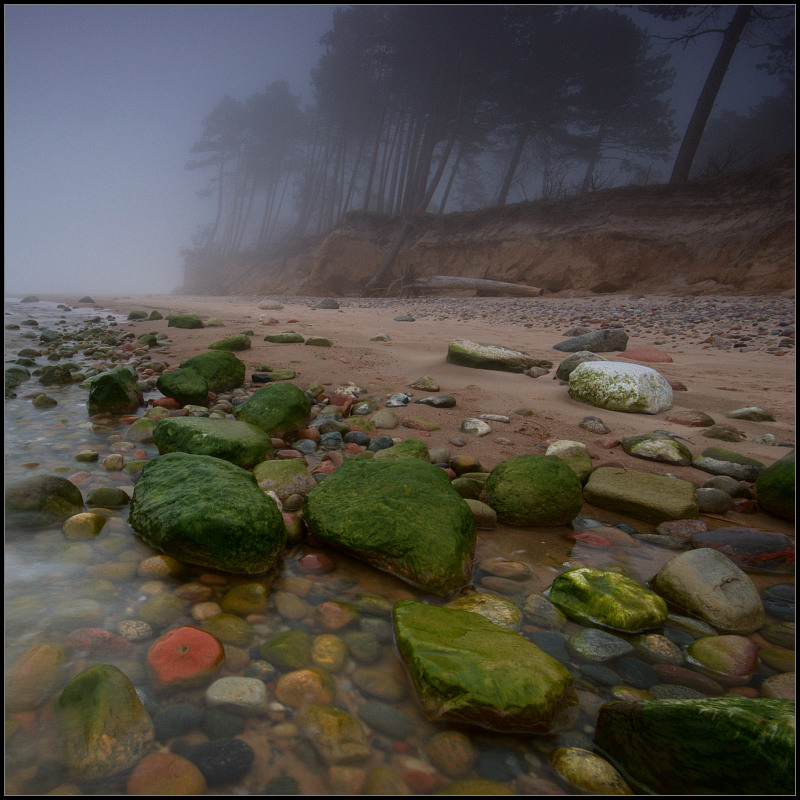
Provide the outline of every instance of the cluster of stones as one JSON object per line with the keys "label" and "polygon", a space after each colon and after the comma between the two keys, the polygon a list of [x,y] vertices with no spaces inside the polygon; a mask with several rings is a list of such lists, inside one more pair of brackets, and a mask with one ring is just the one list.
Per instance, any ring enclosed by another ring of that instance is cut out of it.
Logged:
{"label": "cluster of stones", "polygon": [[[489,472],[430,453],[423,440],[381,443],[343,421],[358,407],[358,391],[302,390],[288,382],[271,382],[214,417],[203,406],[153,422],[151,434],[160,454],[144,467],[130,502],[130,525],[144,540],[173,560],[258,577],[273,569],[291,539],[297,544],[299,517],[315,541],[359,559],[441,599],[444,605],[402,599],[389,608],[393,637],[422,711],[431,722],[513,733],[547,733],[580,703],[573,673],[562,661],[581,660],[597,667],[619,662],[634,652],[649,653],[655,678],[639,678],[644,688],[663,683],[705,690],[662,698],[622,687],[619,701],[601,707],[594,741],[608,761],[581,747],[558,748],[549,758],[568,786],[597,793],[632,793],[616,764],[634,785],[665,793],[760,790],[784,793],[793,785],[793,705],[764,681],[761,699],[745,695],[706,697],[748,684],[758,668],[758,649],[748,636],[766,626],[765,606],[751,579],[712,540],[699,538],[667,562],[648,587],[614,572],[579,567],[558,575],[545,596],[527,598],[524,616],[546,630],[575,625],[566,659],[552,654],[552,639],[522,636],[517,605],[493,594],[460,594],[472,581],[476,530],[489,514],[510,525],[575,525],[584,501],[660,525],[698,517],[697,490],[689,482],[608,468],[592,469],[578,443],[556,443],[551,453],[508,458]],[[179,748],[167,762],[151,749],[158,729],[127,677],[114,666],[100,663],[70,680],[57,699],[56,714],[71,777],[82,783],[131,770],[128,787],[132,793],[159,791],[159,776],[174,770],[193,792],[239,780],[253,766],[253,748],[237,737]],[[274,693],[282,707],[294,709],[296,724],[331,771],[370,758],[366,727],[388,712],[354,714],[337,705],[335,642],[326,641],[315,660],[311,642],[290,632],[270,638],[260,649],[266,675],[281,669]],[[246,716],[269,714],[272,708],[263,676],[219,677],[226,660],[225,641],[240,644],[235,619],[201,628],[182,626],[165,631],[148,649],[147,672],[155,692],[204,689],[206,705]],[[7,488],[6,516],[15,526],[67,523],[85,512],[79,488],[56,476],[37,476]],[[14,702],[36,708],[57,687],[63,651],[39,646],[10,671]],[[142,403],[141,389],[131,371],[117,367],[89,381],[90,413],[132,414]],[[181,363],[180,369],[205,381],[205,396],[241,388],[245,368],[226,346]],[[330,466],[312,474],[303,462],[304,443],[314,431],[318,437],[338,433],[324,445]],[[775,466],[778,477],[759,492],[785,508],[794,459]],[[229,615],[265,612],[268,592],[262,589],[231,602]],[[452,783],[449,793],[501,793],[503,784]],[[686,730],[710,747],[697,762],[683,755]],[[669,627],[692,632],[682,650],[657,632]],[[636,390],[650,398],[652,386],[645,378]],[[509,356],[488,345],[492,360]],[[300,515],[280,513],[291,504]]]}

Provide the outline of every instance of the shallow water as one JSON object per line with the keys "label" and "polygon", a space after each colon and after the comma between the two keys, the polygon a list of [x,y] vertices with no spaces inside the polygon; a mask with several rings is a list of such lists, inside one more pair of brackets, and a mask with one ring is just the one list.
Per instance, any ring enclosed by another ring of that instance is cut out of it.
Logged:
{"label": "shallow water", "polygon": [[[131,643],[126,653],[103,652],[76,638],[75,630],[93,627],[115,632],[120,621],[143,619],[149,599],[164,592],[185,598],[202,589],[204,602],[218,602],[233,585],[254,580],[186,565],[177,576],[148,575],[142,564],[158,553],[138,538],[127,522],[127,508],[100,510],[107,521],[100,535],[89,541],[68,541],[60,526],[33,530],[5,528],[5,670],[33,645],[45,641],[68,646],[63,682],[48,701],[32,712],[7,713],[6,786],[8,794],[126,794],[126,773],[96,784],[74,784],[65,771],[50,706],[67,680],[95,663],[114,663],[132,680],[152,717],[171,703],[188,702],[205,711],[204,689],[157,696],[146,677],[145,661],[149,647],[162,632],[183,625],[202,625],[202,610],[188,598],[166,623],[152,622],[152,637]],[[294,711],[274,700],[268,714],[242,719],[239,736],[257,752],[253,767],[239,783],[209,787],[208,794],[302,793],[307,794],[366,793],[365,778],[378,766],[389,766],[410,788],[424,794],[446,786],[453,779],[434,766],[425,746],[434,734],[452,728],[428,722],[420,713],[395,651],[389,614],[363,611],[341,629],[319,610],[330,599],[363,608],[369,598],[383,598],[387,610],[396,599],[413,598],[436,604],[443,602],[343,555],[326,551],[334,566],[330,572],[309,572],[300,559],[319,550],[306,543],[287,552],[280,566],[267,579],[273,598],[267,612],[247,617],[249,641],[226,642],[227,667],[223,675],[250,675],[263,668],[258,648],[271,634],[294,627],[315,635],[367,631],[380,643],[379,658],[366,666],[349,657],[336,677],[336,703],[355,714],[367,700],[383,699],[412,721],[415,732],[398,740],[370,729],[371,759],[358,765],[347,788],[341,785],[294,726]],[[91,422],[86,410],[87,391],[77,385],[41,387],[34,376],[16,388],[17,397],[5,400],[5,481],[35,473],[63,475],[77,484],[85,496],[94,486],[119,486],[131,495],[137,473],[106,470],[101,459],[112,452],[122,452],[126,460],[158,456],[154,444],[125,442],[127,426],[119,421]],[[473,747],[472,767],[457,777],[495,779],[517,794],[581,794],[552,768],[547,755],[561,746],[591,747],[598,706],[619,696],[617,688],[592,681],[579,659],[566,654],[563,660],[575,676],[580,705],[564,714],[555,731],[545,736],[511,736],[463,728]],[[521,606],[527,594],[545,591],[558,573],[581,564],[617,570],[645,583],[675,552],[647,545],[599,549],[573,544],[564,526],[526,530],[501,526],[496,531],[479,531],[476,565],[495,555],[529,565],[530,577],[515,583],[509,598]],[[58,309],[55,303],[6,301],[5,325],[35,318],[39,324],[5,332],[6,367],[23,346],[43,350],[37,338],[23,338],[22,333],[50,328],[69,330],[102,324],[112,329],[125,318],[92,308]],[[406,684],[401,698],[380,695],[353,681],[358,667],[379,667],[391,682]],[[300,596],[307,609],[300,618],[275,604],[278,593]],[[32,398],[42,390],[58,401],[53,408],[34,408]],[[486,573],[476,568],[474,589],[497,591]],[[547,632],[524,620],[521,632],[531,640]],[[209,735],[199,728],[183,736],[189,744],[204,741]],[[75,461],[76,453],[93,449],[101,456],[94,462]],[[77,353],[70,359],[82,369],[92,360]],[[276,674],[264,675],[273,701]],[[579,626],[569,622],[562,635],[579,630]],[[159,741],[159,749],[175,748],[175,742]],[[755,676],[754,686],[772,671]],[[56,363],[39,357],[36,365]]]}

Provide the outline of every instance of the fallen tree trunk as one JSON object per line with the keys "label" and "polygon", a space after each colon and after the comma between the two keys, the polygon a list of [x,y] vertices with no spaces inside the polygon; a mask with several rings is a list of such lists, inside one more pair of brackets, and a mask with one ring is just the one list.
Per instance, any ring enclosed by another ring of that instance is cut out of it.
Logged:
{"label": "fallen tree trunk", "polygon": [[402,290],[411,294],[449,290],[474,290],[481,295],[505,295],[535,297],[541,296],[544,290],[542,288],[508,282],[486,279],[452,276],[432,276],[428,278],[416,278],[412,281],[403,283]]}

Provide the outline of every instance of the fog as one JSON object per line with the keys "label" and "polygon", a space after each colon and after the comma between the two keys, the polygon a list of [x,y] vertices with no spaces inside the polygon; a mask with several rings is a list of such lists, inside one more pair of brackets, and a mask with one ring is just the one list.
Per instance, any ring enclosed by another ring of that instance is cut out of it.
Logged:
{"label": "fog", "polygon": [[[168,293],[181,284],[181,248],[188,247],[196,229],[214,217],[213,201],[196,197],[207,181],[203,176],[185,169],[191,145],[200,137],[203,120],[226,94],[242,100],[276,80],[287,80],[293,93],[311,102],[310,75],[323,50],[318,40],[331,27],[333,5],[6,5],[5,19],[5,294],[77,294]],[[687,48],[669,50],[677,76],[674,87],[675,127],[681,137],[719,43],[719,37],[710,37]],[[765,94],[777,91],[777,81],[753,67],[759,56],[739,47],[715,107],[745,112]],[[639,16],[639,24],[656,24]]]}

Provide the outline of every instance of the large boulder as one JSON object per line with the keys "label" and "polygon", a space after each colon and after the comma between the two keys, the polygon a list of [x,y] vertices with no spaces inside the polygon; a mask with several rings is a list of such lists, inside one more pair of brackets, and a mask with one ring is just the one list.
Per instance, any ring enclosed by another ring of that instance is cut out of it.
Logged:
{"label": "large boulder", "polygon": [[582,506],[581,483],[575,472],[563,461],[555,456],[530,454],[506,459],[494,468],[487,479],[481,499],[495,510],[500,520],[517,525],[550,525],[567,523],[579,514]]}
{"label": "large boulder", "polygon": [[5,514],[6,524],[12,527],[43,527],[63,523],[67,518],[84,511],[84,500],[78,487],[64,477],[50,475],[33,475],[15,481],[5,487]]}
{"label": "large boulder", "polygon": [[205,327],[199,316],[186,313],[188,314],[167,315],[168,327],[173,327],[185,329],[196,329]]}
{"label": "large boulder", "polygon": [[201,374],[208,384],[208,390],[217,393],[240,387],[244,381],[246,373],[246,365],[233,353],[226,350],[213,350],[187,359],[180,363],[181,368],[193,370]]}
{"label": "large boulder", "polygon": [[167,417],[157,422],[153,430],[153,439],[160,453],[181,452],[212,456],[223,459],[248,470],[268,458],[272,451],[271,438],[259,428],[246,422],[227,419],[219,419],[185,416],[187,417]]}
{"label": "large boulder", "polygon": [[91,379],[87,404],[87,410],[90,416],[101,413],[120,414],[131,414],[136,412],[143,403],[143,394],[137,383],[135,374],[125,367],[119,367],[101,374]]}
{"label": "large boulder", "polygon": [[131,681],[118,668],[108,664],[97,664],[76,676],[66,685],[55,706],[56,719],[67,765],[72,778],[81,782],[106,778],[121,772],[137,763],[147,751],[154,737],[154,726]]}
{"label": "large boulder", "polygon": [[573,353],[583,351],[589,351],[594,353],[618,351],[622,351],[626,349],[629,337],[622,328],[609,327],[586,333],[563,341],[553,346],[556,350]]}
{"label": "large boulder", "polygon": [[563,573],[556,578],[548,593],[548,600],[567,616],[582,624],[632,634],[659,627],[666,621],[668,614],[667,605],[662,598],[635,581],[620,574],[581,566]]}
{"label": "large boulder", "polygon": [[697,518],[699,514],[697,490],[692,483],[681,479],[644,473],[612,467],[600,467],[592,472],[583,490],[583,497],[586,502],[597,507],[622,513],[657,524],[665,521]]}
{"label": "large boulder", "polygon": [[519,373],[536,366],[548,369],[552,367],[552,362],[529,355],[500,345],[475,342],[463,339],[456,339],[449,343],[446,362],[474,368]]}
{"label": "large boulder", "polygon": [[248,335],[242,333],[233,335],[217,341],[209,345],[209,349],[214,350],[241,351],[251,348],[251,341]]}
{"label": "large boulder", "polygon": [[625,452],[638,458],[671,464],[677,466],[689,466],[692,461],[692,453],[685,444],[667,435],[656,433],[645,433],[628,437],[622,440],[622,447]]}
{"label": "large boulder", "polygon": [[670,409],[673,401],[673,394],[671,386],[661,374],[651,368],[642,365],[617,362],[586,361],[579,364],[569,375],[568,390],[570,398],[609,410],[636,413],[656,414]]}
{"label": "large boulder", "polygon": [[683,552],[670,559],[653,578],[650,583],[652,589],[683,612],[707,622],[721,632],[733,634],[748,634],[761,628],[765,623],[765,610],[757,589],[752,580],[724,554],[711,548],[700,548]]}
{"label": "large boulder", "polygon": [[238,419],[255,425],[269,434],[281,434],[304,427],[310,417],[311,403],[305,392],[294,384],[285,382],[268,384],[255,392],[247,401],[234,409],[234,414]]}
{"label": "large boulder", "polygon": [[210,456],[176,452],[162,455],[146,464],[135,487],[130,507],[129,521],[134,530],[152,546],[181,561],[230,572],[252,574],[268,571],[275,565],[285,545],[286,533],[283,517],[273,500],[261,491],[251,473],[224,460]]}
{"label": "large boulder", "polygon": [[794,449],[758,474],[755,483],[755,491],[758,504],[761,509],[772,516],[791,521],[795,520],[795,453]]}
{"label": "large boulder", "polygon": [[476,536],[475,520],[470,507],[452,487],[446,473],[440,468],[415,458],[385,459],[350,459],[304,497],[303,514],[310,532],[327,545],[345,552],[427,591],[446,596],[470,583]]}
{"label": "large boulder", "polygon": [[466,724],[503,732],[545,733],[551,729],[560,711],[575,701],[572,675],[564,666],[516,632],[495,624],[483,616],[469,611],[433,606],[405,599],[395,604],[393,616],[397,647],[415,688],[423,712],[434,722]]}
{"label": "large boulder", "polygon": [[161,374],[157,380],[157,388],[163,395],[174,399],[182,405],[206,405],[208,401],[209,386],[205,378],[197,370],[186,368],[178,368],[178,369],[166,371]]}
{"label": "large boulder", "polygon": [[594,740],[600,751],[624,773],[635,789],[648,794],[696,796],[701,795],[792,795],[795,790],[795,705],[793,701],[726,696],[686,700],[650,700],[608,703],[600,708]]}

